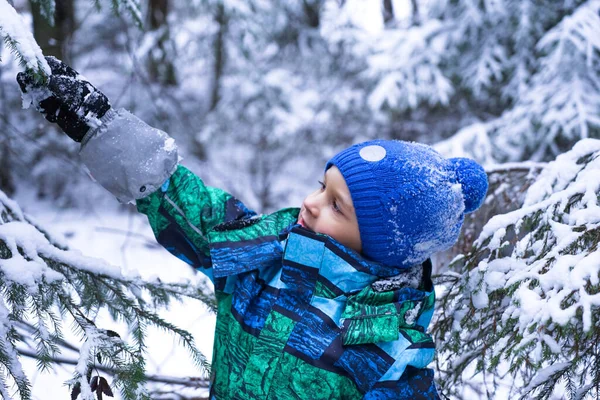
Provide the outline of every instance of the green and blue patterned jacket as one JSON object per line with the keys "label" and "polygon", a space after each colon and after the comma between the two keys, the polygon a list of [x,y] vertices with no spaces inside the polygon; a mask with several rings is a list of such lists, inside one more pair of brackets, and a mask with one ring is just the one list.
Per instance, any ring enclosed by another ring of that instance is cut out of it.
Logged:
{"label": "green and blue patterned jacket", "polygon": [[377,292],[372,285],[376,280],[403,272],[366,260],[329,237],[309,231],[296,224],[298,209],[284,209],[269,215],[258,216],[225,191],[205,186],[199,178],[180,165],[163,188],[136,202],[138,210],[147,215],[157,239],[165,248],[208,276],[214,283],[218,307],[212,367],[211,399],[438,399],[433,380],[433,371],[426,368],[434,356],[434,344],[426,329],[433,313],[434,293],[430,278],[431,265],[429,261],[424,264],[425,273],[420,288],[403,287]]}

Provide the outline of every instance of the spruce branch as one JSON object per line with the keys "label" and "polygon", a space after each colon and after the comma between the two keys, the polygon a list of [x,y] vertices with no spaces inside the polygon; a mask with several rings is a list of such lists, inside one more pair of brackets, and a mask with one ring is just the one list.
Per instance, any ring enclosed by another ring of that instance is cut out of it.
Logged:
{"label": "spruce branch", "polygon": [[[43,55],[39,46],[36,42],[21,16],[17,13],[12,4],[7,0],[0,0],[0,37],[3,41],[5,46],[13,53],[23,70],[31,71],[38,82],[45,82],[47,78],[51,73],[50,69]],[[139,29],[143,29],[143,20],[141,14],[141,6],[139,0],[111,0],[111,4],[113,9],[116,14],[120,14],[122,9],[126,9],[130,15],[135,24]],[[56,8],[55,0],[33,0],[40,5],[41,14],[52,27],[53,27]],[[97,9],[100,9],[101,4],[99,0],[93,0]]]}
{"label": "spruce branch", "polygon": [[[178,377],[166,375],[154,374],[144,374],[144,381],[150,383],[168,384],[171,385],[184,388],[207,389],[209,386],[209,379],[204,377]],[[62,364],[67,365],[77,365],[77,359],[57,355],[51,358],[51,363],[54,365]],[[116,370],[107,365],[98,364],[94,365],[94,370],[96,370],[111,375],[117,372]],[[19,355],[38,360],[39,356],[36,352],[26,349],[19,349],[18,351]],[[76,351],[80,350],[73,346]]]}
{"label": "spruce branch", "polygon": [[15,10],[12,5],[5,0],[0,0],[0,37],[15,56],[23,69],[32,71],[37,81],[44,82],[51,73],[49,66],[44,58],[40,48],[22,19]]}
{"label": "spruce branch", "polygon": [[55,15],[56,5],[55,0],[33,0],[33,2],[38,3],[40,6],[41,15],[44,17],[50,26],[54,26],[55,22]]}
{"label": "spruce branch", "polygon": [[[124,399],[135,400],[150,397],[145,387],[148,376],[146,372],[146,328],[152,325],[178,337],[204,375],[209,369],[209,363],[197,348],[191,334],[159,316],[156,308],[168,306],[172,301],[180,301],[186,298],[198,300],[214,311],[214,301],[205,285],[178,283],[166,283],[159,280],[145,281],[138,276],[126,276],[117,268],[95,259],[88,259],[63,247],[38,225],[32,225],[16,204],[0,192],[0,305],[1,322],[0,327],[0,381],[5,391],[11,381],[16,384],[21,399],[31,399],[30,383],[22,370],[16,348],[28,343],[28,354],[35,354],[39,369],[49,369],[59,358],[62,350],[66,348],[62,332],[62,320],[71,319],[82,341],[73,377],[69,382],[75,398],[89,400],[114,389],[119,390]],[[107,310],[114,319],[125,322],[130,330],[132,343],[128,343],[115,332],[96,324],[93,317],[102,309]],[[101,376],[89,373],[100,368],[108,368],[113,379],[110,384]],[[30,334],[18,333],[25,328]]]}
{"label": "spruce branch", "polygon": [[[564,384],[568,398],[583,398],[591,396],[591,387],[597,380],[598,346],[600,331],[596,328],[600,318],[600,265],[596,262],[600,249],[600,226],[592,211],[600,208],[600,188],[595,177],[600,169],[600,141],[589,139],[577,144],[571,152],[566,153],[547,165],[527,191],[523,208],[490,219],[470,252],[455,259],[450,268],[461,277],[447,280],[432,327],[440,342],[440,388],[447,394],[456,394],[456,387],[464,388],[473,371],[483,377],[490,373],[494,379],[479,381],[481,391],[495,390],[503,379],[524,383],[514,391],[519,398],[547,399],[556,394],[559,385]],[[499,371],[507,367],[507,374],[501,377]]]}

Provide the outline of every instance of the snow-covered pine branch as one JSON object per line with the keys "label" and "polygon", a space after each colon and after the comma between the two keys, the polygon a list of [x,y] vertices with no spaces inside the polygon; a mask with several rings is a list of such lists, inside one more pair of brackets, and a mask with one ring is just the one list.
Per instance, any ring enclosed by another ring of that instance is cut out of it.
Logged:
{"label": "snow-covered pine branch", "polygon": [[[448,394],[455,394],[469,383],[480,382],[484,390],[494,390],[504,374],[512,380],[515,392],[512,397],[548,399],[558,387],[560,381],[565,382],[569,398],[593,398],[600,393],[600,375],[597,367],[600,363],[600,331],[597,327],[600,322],[600,248],[600,140],[585,139],[547,165],[527,192],[522,208],[491,218],[484,228],[471,252],[454,260],[449,269],[458,272],[464,271],[461,275],[451,274],[454,278],[443,296],[439,299],[434,329],[439,344],[441,389]],[[483,380],[472,378],[475,371]]]}
{"label": "snow-covered pine branch", "polygon": [[[374,111],[385,107],[397,110],[415,109],[423,103],[427,103],[431,107],[438,105],[447,106],[454,89],[449,79],[440,67],[446,47],[443,33],[445,26],[439,20],[430,20],[422,25],[400,30],[391,30],[384,32],[378,37],[374,38],[373,53],[367,57],[368,64],[367,75],[375,81],[374,88],[369,95],[368,103]],[[399,65],[395,60],[405,60]]]}
{"label": "snow-covered pine branch", "polygon": [[[29,28],[21,17],[7,0],[0,0],[0,37],[6,45],[15,55],[23,69],[28,69],[36,72],[39,79],[43,79],[52,73],[45,59],[39,46],[36,42]],[[115,12],[119,13],[122,8],[127,10],[138,27],[143,25],[141,12],[141,8],[139,0],[111,0],[111,4]],[[40,5],[40,9],[42,14],[52,26],[54,24],[55,0],[36,0]],[[99,0],[93,0],[99,8],[101,4]]]}
{"label": "snow-covered pine branch", "polygon": [[0,0],[0,38],[5,42],[7,46],[15,55],[22,67],[36,72],[38,77],[42,79],[51,74],[50,68],[45,60],[41,50],[29,29],[22,18],[8,2],[7,0]]}
{"label": "snow-covered pine branch", "polygon": [[571,15],[566,17],[552,29],[545,34],[537,44],[537,49],[545,55],[541,57],[538,71],[532,76],[530,85],[516,103],[514,108],[495,121],[489,124],[489,133],[497,151],[499,160],[533,159],[540,160],[555,156],[568,149],[578,140],[589,137],[600,137],[600,45],[600,1],[592,0],[583,4]]}
{"label": "snow-covered pine branch", "polygon": [[[213,299],[206,287],[195,285],[164,283],[159,280],[145,281],[138,276],[126,276],[118,268],[98,259],[87,258],[75,251],[71,251],[23,214],[17,204],[0,192],[0,392],[5,399],[31,399],[30,381],[23,371],[17,349],[24,339],[17,331],[19,321],[28,321],[34,328],[33,337],[36,347],[39,370],[52,366],[52,358],[58,355],[63,334],[63,322],[71,319],[83,342],[73,379],[68,382],[76,393],[80,392],[80,399],[91,400],[93,396],[90,383],[94,378],[90,375],[94,365],[101,364],[110,368],[114,379],[111,386],[120,390],[124,399],[137,399],[148,398],[144,389],[146,350],[146,327],[154,326],[176,335],[187,349],[198,366],[205,371],[209,366],[207,361],[196,347],[191,334],[158,316],[156,309],[167,305],[172,301],[190,297],[214,308]],[[129,328],[133,343],[128,343],[115,332],[96,325],[94,319],[101,309],[107,310],[114,319],[125,322]],[[15,384],[17,395],[9,392]]]}
{"label": "snow-covered pine branch", "polygon": [[[432,107],[447,105],[454,89],[449,79],[440,66],[446,50],[446,25],[437,19],[427,20],[423,24],[401,29],[380,30],[364,23],[365,13],[377,12],[377,8],[367,2],[350,1],[341,5],[331,1],[325,3],[324,10],[322,34],[332,45],[341,46],[357,60],[364,60],[363,70],[360,76],[368,83],[368,103],[372,110],[390,109],[400,111],[415,109],[424,103]],[[372,22],[373,16],[369,14],[371,25],[378,25]],[[370,27],[371,33],[365,30]]]}
{"label": "snow-covered pine branch", "polygon": [[486,168],[489,183],[488,194],[484,203],[476,212],[465,215],[464,221],[458,241],[449,249],[435,254],[432,258],[433,264],[436,268],[442,269],[449,265],[456,256],[467,254],[473,248],[473,244],[481,232],[485,224],[495,215],[504,214],[520,209],[523,205],[527,191],[536,181],[542,170],[546,167],[548,163],[537,163],[526,161],[527,162],[506,163]]}
{"label": "snow-covered pine branch", "polygon": [[[346,56],[343,68],[353,80],[359,81],[368,103],[376,115],[398,125],[394,133],[401,138],[411,118],[426,124],[423,131],[430,134],[432,141],[437,134],[447,138],[456,122],[462,144],[475,143],[486,151],[480,152],[478,161],[485,163],[551,160],[584,137],[600,137],[600,31],[599,0],[561,2],[509,1],[434,0],[419,3],[419,23],[403,21],[383,28],[366,10],[375,8],[360,0],[324,1],[321,35],[329,42],[331,54]],[[452,122],[437,124],[438,118]],[[372,23],[367,30],[367,19]]]}
{"label": "snow-covered pine branch", "polygon": [[[476,143],[486,149],[481,155],[473,154],[483,163],[526,161],[547,161],[568,150],[580,139],[600,136],[600,0],[579,1],[571,3],[572,10],[564,9],[556,4],[537,4],[529,0],[524,0],[516,6],[506,3],[502,12],[475,8],[462,1],[444,12],[445,18],[450,13],[461,30],[450,35],[449,53],[465,47],[457,56],[460,60],[454,74],[461,79],[464,88],[472,91],[476,98],[483,100],[481,89],[485,87],[502,95],[490,93],[497,99],[502,99],[511,107],[502,107],[497,118],[490,118],[465,127],[455,135],[462,144]],[[458,147],[461,143],[456,143],[450,147]]]}

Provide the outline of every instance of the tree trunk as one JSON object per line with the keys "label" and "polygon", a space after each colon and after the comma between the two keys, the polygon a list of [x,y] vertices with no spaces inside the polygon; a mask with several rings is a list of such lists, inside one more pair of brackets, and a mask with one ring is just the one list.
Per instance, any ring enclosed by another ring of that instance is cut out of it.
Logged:
{"label": "tree trunk", "polygon": [[303,8],[307,23],[310,27],[314,28],[318,28],[320,24],[320,10],[322,3],[320,0],[309,2],[307,0],[303,0]]}
{"label": "tree trunk", "polygon": [[169,51],[172,44],[170,37],[170,32],[168,24],[169,7],[169,0],[149,0],[148,7],[148,20],[150,31],[157,35],[155,48],[150,50],[148,56],[148,70],[151,81],[165,85],[176,85],[177,83],[175,68],[172,62],[173,51]]}
{"label": "tree trunk", "polygon": [[[10,166],[11,160],[10,147],[10,138],[6,128],[4,130],[4,118],[8,117],[7,112],[8,112],[6,104],[5,93],[2,77],[2,66],[0,63],[0,142],[0,191],[2,191],[9,196],[13,194],[15,190],[14,180],[12,174],[12,169]],[[0,55],[1,57],[2,48],[0,45]]]}
{"label": "tree trunk", "polygon": [[216,9],[215,20],[219,26],[214,43],[214,50],[215,58],[213,72],[213,81],[210,110],[211,111],[215,109],[220,99],[220,83],[225,64],[225,38],[228,22],[223,5],[219,4]]}
{"label": "tree trunk", "polygon": [[420,25],[421,21],[419,12],[419,8],[417,0],[411,0],[412,12],[412,24],[415,25]]}
{"label": "tree trunk", "polygon": [[393,23],[394,21],[394,12],[392,0],[383,0],[383,15],[385,26],[387,26]]}
{"label": "tree trunk", "polygon": [[[11,169],[10,139],[3,129],[0,133],[0,190],[9,196],[13,195],[15,191],[15,185],[13,177],[11,173],[12,167]],[[2,126],[0,122],[0,130]]]}
{"label": "tree trunk", "polygon": [[42,13],[41,2],[30,0],[30,4],[33,20],[33,26],[34,36],[42,51],[45,55],[54,56],[64,61],[68,64],[72,64],[71,55],[68,43],[71,38],[75,26],[74,5],[74,0],[55,0],[54,26],[51,25]]}

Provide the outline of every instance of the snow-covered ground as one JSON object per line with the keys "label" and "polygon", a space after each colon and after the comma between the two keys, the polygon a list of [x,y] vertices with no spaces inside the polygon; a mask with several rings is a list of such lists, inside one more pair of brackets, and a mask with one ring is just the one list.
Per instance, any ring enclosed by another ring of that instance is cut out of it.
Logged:
{"label": "snow-covered ground", "polygon": [[[16,198],[24,211],[56,236],[62,235],[72,250],[79,250],[86,256],[101,258],[126,270],[136,270],[143,276],[157,276],[166,281],[176,281],[199,278],[191,268],[156,244],[150,228],[144,216],[136,212],[134,206],[121,206],[109,199],[101,204],[93,204],[85,210],[56,211],[55,206],[36,199],[30,194],[21,192]],[[147,341],[148,347],[148,373],[177,377],[198,377],[202,373],[193,364],[185,349],[179,345],[174,337],[150,328]],[[199,349],[210,359],[212,355],[213,334],[215,325],[215,316],[197,302],[189,301],[182,304],[172,304],[170,308],[161,313],[164,318],[194,334]],[[31,359],[23,359],[25,371],[32,381],[34,399],[70,399],[70,391],[63,383],[71,377],[75,367],[71,365],[60,366],[49,372],[38,372],[36,366],[36,361]],[[101,315],[95,320],[98,326],[126,335],[124,325],[114,322],[108,315]],[[65,333],[71,336],[67,339],[75,344],[77,337],[65,328]],[[63,356],[76,359],[74,353],[67,353]],[[119,394],[115,392],[115,399],[120,399]]]}

